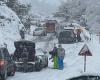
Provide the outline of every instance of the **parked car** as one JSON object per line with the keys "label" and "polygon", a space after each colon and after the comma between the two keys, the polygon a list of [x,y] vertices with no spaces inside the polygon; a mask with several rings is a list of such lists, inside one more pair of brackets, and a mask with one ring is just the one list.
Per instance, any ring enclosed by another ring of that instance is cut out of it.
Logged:
{"label": "parked car", "polygon": [[46,33],[43,27],[40,27],[36,28],[33,32],[33,36],[46,36]]}
{"label": "parked car", "polygon": [[15,65],[14,61],[10,55],[7,49],[8,48],[2,47],[0,47],[0,77],[2,80],[6,80],[7,78],[7,76],[14,76],[15,74]]}
{"label": "parked car", "polygon": [[[27,72],[38,71],[42,70],[43,68],[49,66],[46,64],[48,63],[47,58],[45,55],[35,55],[38,53],[35,49],[35,43],[31,41],[23,40],[19,41],[14,42],[15,47],[16,49],[14,53],[14,57],[16,65],[17,71]],[[44,58],[46,61],[45,60],[46,63],[44,63]],[[40,50],[39,53],[41,54]]]}
{"label": "parked car", "polygon": [[64,30],[59,33],[58,40],[59,43],[65,43],[63,44],[70,43],[76,42],[76,36],[73,29],[68,29]]}
{"label": "parked car", "polygon": [[68,79],[65,80],[100,80],[100,76],[92,75],[84,75],[76,77],[75,77]]}

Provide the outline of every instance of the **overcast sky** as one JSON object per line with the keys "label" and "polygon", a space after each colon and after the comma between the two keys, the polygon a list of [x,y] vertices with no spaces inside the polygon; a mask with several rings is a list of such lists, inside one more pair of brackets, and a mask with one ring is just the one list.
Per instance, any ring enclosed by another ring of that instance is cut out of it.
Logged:
{"label": "overcast sky", "polygon": [[62,0],[19,0],[20,2],[25,3],[31,3],[33,12],[36,11],[39,13],[39,12],[42,13],[49,14],[50,16],[50,14],[55,12],[58,8],[60,4],[60,1]]}
{"label": "overcast sky", "polygon": [[[36,2],[37,5],[37,1],[39,3],[43,3],[41,4],[46,3],[52,5],[59,5],[62,0],[19,0],[20,2],[25,3]],[[63,1],[64,1],[65,0],[63,0]]]}

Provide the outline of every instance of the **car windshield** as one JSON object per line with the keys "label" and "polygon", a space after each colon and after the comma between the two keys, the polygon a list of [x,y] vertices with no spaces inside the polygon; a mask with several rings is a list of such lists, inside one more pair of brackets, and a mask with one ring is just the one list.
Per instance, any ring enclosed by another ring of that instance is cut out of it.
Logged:
{"label": "car windshield", "polygon": [[37,31],[44,30],[42,28],[36,28],[35,31]]}

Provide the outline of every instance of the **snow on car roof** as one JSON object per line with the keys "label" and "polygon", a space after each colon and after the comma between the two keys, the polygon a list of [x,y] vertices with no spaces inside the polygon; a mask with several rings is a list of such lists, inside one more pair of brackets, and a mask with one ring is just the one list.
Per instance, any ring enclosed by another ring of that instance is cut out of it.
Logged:
{"label": "snow on car roof", "polygon": [[73,27],[64,27],[64,30],[69,29],[76,29]]}

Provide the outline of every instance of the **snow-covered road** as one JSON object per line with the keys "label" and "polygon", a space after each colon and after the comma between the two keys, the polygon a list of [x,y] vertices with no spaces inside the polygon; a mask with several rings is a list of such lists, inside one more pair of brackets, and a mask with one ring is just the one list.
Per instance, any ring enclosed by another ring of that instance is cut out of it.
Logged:
{"label": "snow-covered road", "polygon": [[[65,48],[66,52],[66,56],[64,60],[64,68],[63,70],[51,69],[53,68],[53,64],[50,60],[49,62],[49,66],[41,71],[39,72],[34,72],[26,73],[16,72],[15,76],[13,77],[9,77],[8,80],[42,80],[40,79],[45,80],[65,80],[69,78],[74,76],[78,76],[84,74],[100,74],[100,69],[99,67],[100,63],[99,59],[100,55],[100,45],[98,43],[98,38],[96,37],[94,38],[93,36],[93,41],[87,42],[83,42],[71,44],[63,44],[62,46]],[[79,51],[80,51],[84,44],[84,43],[88,43],[87,44],[93,55],[94,56],[88,57],[87,58],[87,67],[86,65],[87,69],[85,73],[84,73],[83,69],[84,65],[83,66],[84,62],[82,61],[84,61],[84,57],[80,56],[78,56]],[[48,47],[52,46],[51,42],[53,43],[53,42],[57,40],[53,40],[53,41],[50,42]],[[39,43],[37,44],[42,44],[43,42]]]}

